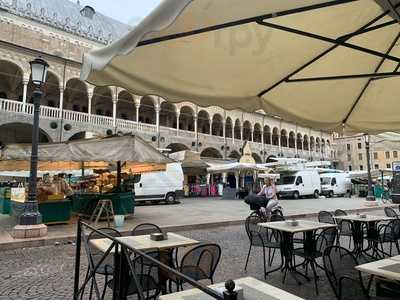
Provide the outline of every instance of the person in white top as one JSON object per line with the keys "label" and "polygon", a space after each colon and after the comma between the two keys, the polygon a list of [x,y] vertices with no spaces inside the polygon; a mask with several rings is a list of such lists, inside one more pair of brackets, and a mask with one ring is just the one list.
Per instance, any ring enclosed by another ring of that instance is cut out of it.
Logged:
{"label": "person in white top", "polygon": [[270,217],[272,209],[279,204],[278,200],[276,187],[274,182],[273,179],[269,178],[265,178],[265,183],[262,188],[260,192],[256,195],[260,196],[264,196],[267,198],[268,202],[267,206],[265,207],[266,213],[267,216]]}

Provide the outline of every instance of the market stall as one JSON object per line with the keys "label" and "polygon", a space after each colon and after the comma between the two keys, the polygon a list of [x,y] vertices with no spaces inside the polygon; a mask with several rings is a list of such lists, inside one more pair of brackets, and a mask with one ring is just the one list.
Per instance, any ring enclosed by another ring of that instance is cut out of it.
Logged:
{"label": "market stall", "polygon": [[[53,190],[58,183],[53,181],[45,182],[43,178],[38,183],[38,195],[39,209],[43,216],[44,221],[49,223],[66,221],[69,210],[80,215],[87,216],[91,215],[99,200],[104,199],[112,200],[115,214],[128,215],[134,215],[134,183],[136,178],[135,174],[160,169],[171,161],[154,148],[139,137],[130,135],[72,141],[63,143],[43,144],[39,146],[39,161],[49,169],[52,164],[62,165],[64,170],[79,165],[83,170],[88,169],[105,170],[99,174],[81,177],[76,183],[69,182],[64,178],[61,185],[69,184],[64,190]],[[7,145],[1,152],[0,165],[0,170],[5,167],[12,171],[12,166],[20,167],[20,163],[27,163],[30,157],[31,145],[23,144]],[[11,197],[11,214],[17,217],[22,212],[27,191],[26,187],[22,184],[13,191],[19,196]]]}

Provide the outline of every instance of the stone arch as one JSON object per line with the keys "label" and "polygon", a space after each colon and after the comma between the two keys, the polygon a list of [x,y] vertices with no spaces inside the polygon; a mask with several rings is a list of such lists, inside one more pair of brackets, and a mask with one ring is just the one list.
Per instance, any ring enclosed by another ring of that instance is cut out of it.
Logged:
{"label": "stone arch", "polygon": [[170,149],[172,151],[169,153],[173,153],[181,151],[189,150],[189,149],[186,145],[179,143],[173,143],[169,145],[166,148]]}
{"label": "stone arch", "polygon": [[303,148],[303,144],[302,137],[301,133],[298,133],[296,137],[297,149],[302,150]]}
{"label": "stone arch", "polygon": [[160,125],[163,126],[172,128],[176,128],[176,107],[173,103],[165,101],[161,103],[160,108]]}
{"label": "stone arch", "polygon": [[84,82],[77,78],[72,78],[67,81],[64,93],[63,108],[69,110],[78,111],[88,113],[88,105],[89,101],[87,85]]}
{"label": "stone arch", "polygon": [[73,134],[68,140],[70,141],[74,140],[87,139],[93,138],[98,136],[99,135],[93,132],[83,131]]}
{"label": "stone arch", "polygon": [[325,145],[325,140],[323,137],[321,140],[321,152],[324,153],[325,153],[325,147],[326,143]]}
{"label": "stone arch", "polygon": [[262,129],[260,124],[259,123],[255,123],[253,131],[253,142],[261,143],[262,141]]}
{"label": "stone arch", "polygon": [[23,93],[23,83],[24,73],[22,68],[17,64],[13,62],[6,60],[0,60],[0,98],[9,99],[18,101],[22,101]]}
{"label": "stone arch", "polygon": [[308,135],[304,135],[303,140],[303,150],[307,150],[308,152],[309,148],[309,140]]}
{"label": "stone arch", "polygon": [[223,117],[219,114],[217,113],[216,115],[215,113],[212,119],[212,135],[219,136],[223,136],[223,125],[224,127],[223,121]]}
{"label": "stone arch", "polygon": [[94,88],[92,100],[92,114],[100,115],[105,116],[112,117],[113,108],[112,99],[112,92],[110,87],[99,87],[99,86]]}
{"label": "stone arch", "polygon": [[[28,144],[32,142],[32,125],[28,123],[21,123],[9,123],[0,125],[0,145],[4,145],[16,143],[28,143]],[[40,128],[39,137],[39,143],[51,143],[52,140],[49,134],[44,130]]]}
{"label": "stone arch", "polygon": [[204,110],[200,110],[198,114],[198,131],[201,133],[206,134],[210,134],[210,117],[208,112]]}
{"label": "stone arch", "polygon": [[278,146],[279,145],[279,141],[280,137],[279,130],[277,127],[274,127],[272,133],[272,143],[274,146]]}
{"label": "stone arch", "polygon": [[193,109],[189,106],[182,106],[180,110],[179,125],[179,129],[184,130],[190,131],[194,131],[194,124],[195,120],[194,119],[195,113]]}
{"label": "stone arch", "polygon": [[139,120],[141,123],[152,124],[156,124],[156,113],[155,108],[154,101],[153,97],[148,95],[141,98],[140,107]]}
{"label": "stone arch", "polygon": [[243,124],[243,140],[252,141],[252,126],[250,122],[246,120]]}
{"label": "stone arch", "polygon": [[320,152],[321,148],[321,142],[319,137],[318,136],[315,140],[315,150],[316,152]]}
{"label": "stone arch", "polygon": [[287,131],[284,129],[282,129],[280,135],[281,143],[281,147],[288,147],[288,138]]}
{"label": "stone arch", "polygon": [[136,112],[134,99],[132,95],[127,91],[123,90],[118,93],[117,112],[117,118],[123,119],[125,120],[136,121]]}
{"label": "stone arch", "polygon": [[238,151],[234,150],[229,154],[229,155],[228,157],[232,159],[237,159],[238,161],[241,157],[240,153]]}
{"label": "stone arch", "polygon": [[225,122],[225,134],[227,138],[232,138],[232,130],[233,128],[232,119],[229,117],[228,116]]}
{"label": "stone arch", "polygon": [[312,135],[310,138],[310,149],[311,151],[315,151],[315,139]]}
{"label": "stone arch", "polygon": [[214,148],[210,147],[203,150],[200,155],[201,157],[214,158],[222,159],[223,157],[219,151],[220,150],[218,150]]}
{"label": "stone arch", "polygon": [[236,119],[234,127],[234,137],[235,139],[239,139],[240,141],[241,137],[241,124],[239,119]]}
{"label": "stone arch", "polygon": [[262,163],[262,158],[256,153],[252,153],[252,157],[253,157],[256,163]]}
{"label": "stone arch", "polygon": [[289,135],[288,144],[289,148],[295,148],[296,140],[296,136],[294,132],[292,131],[290,131]]}
{"label": "stone arch", "polygon": [[[42,90],[43,91],[43,95],[41,99],[41,105],[52,107],[59,107],[60,91],[60,82],[58,76],[54,73],[52,71],[48,71],[46,81]],[[32,103],[32,95],[35,88],[30,76],[27,91],[27,102]]]}
{"label": "stone arch", "polygon": [[265,124],[263,132],[264,138],[264,143],[267,144],[271,144],[271,130],[269,126]]}

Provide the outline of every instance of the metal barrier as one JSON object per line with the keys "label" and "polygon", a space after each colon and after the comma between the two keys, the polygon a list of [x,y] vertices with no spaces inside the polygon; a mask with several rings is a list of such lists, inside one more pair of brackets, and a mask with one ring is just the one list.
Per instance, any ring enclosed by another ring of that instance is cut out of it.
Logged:
{"label": "metal barrier", "polygon": [[[100,295],[99,288],[95,276],[97,270],[114,248],[114,258],[112,300],[126,299],[126,295],[121,294],[121,287],[126,283],[126,272],[130,272],[136,287],[139,300],[145,300],[143,288],[137,275],[130,254],[134,254],[136,258],[139,256],[166,272],[175,276],[185,283],[187,283],[215,299],[221,300],[234,299],[231,294],[222,296],[212,289],[199,283],[186,275],[152,257],[140,250],[131,247],[124,242],[96,229],[88,224],[83,222],[79,218],[77,228],[77,233],[75,259],[74,292],[74,300],[82,299],[85,289],[89,282],[94,290],[97,300],[103,299],[105,295]],[[90,251],[87,246],[89,242],[85,233],[86,228],[111,241],[113,241],[98,262],[94,264],[90,256]],[[89,262],[87,276],[80,285],[80,273],[82,242],[83,242],[86,254]],[[128,265],[123,265],[124,260]]]}

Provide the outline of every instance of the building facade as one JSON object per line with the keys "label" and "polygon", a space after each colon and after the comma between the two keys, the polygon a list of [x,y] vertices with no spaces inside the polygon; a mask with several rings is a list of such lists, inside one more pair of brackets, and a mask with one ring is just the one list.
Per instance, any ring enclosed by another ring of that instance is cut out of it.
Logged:
{"label": "building facade", "polygon": [[168,148],[174,151],[189,149],[201,152],[203,157],[224,158],[239,158],[244,142],[249,140],[256,162],[264,162],[273,156],[298,157],[314,160],[330,160],[333,154],[331,146],[331,135],[320,131],[302,127],[277,118],[270,117],[263,113],[247,113],[237,110],[228,111],[217,107],[202,108],[187,101],[177,104],[171,103],[166,99],[150,95],[140,97],[118,87],[95,87],[79,79],[82,55],[89,50],[109,44],[130,30],[129,26],[100,14],[91,7],[83,7],[78,3],[67,0],[0,0],[0,141],[2,145],[15,142],[30,142],[33,107],[30,100],[33,89],[30,79],[29,61],[40,55],[48,62],[50,66],[40,113],[41,142],[53,142],[81,138],[90,134],[102,135],[131,132],[140,135],[155,146],[161,148]]}
{"label": "building facade", "polygon": [[[367,157],[365,145],[365,136],[352,136],[354,137],[339,138],[334,140],[334,145],[335,151],[334,156],[339,168],[342,169],[351,171],[362,170],[367,170]],[[379,170],[392,169],[392,163],[400,161],[400,142],[387,141],[380,137],[374,136],[370,136],[370,155],[371,169]]]}

